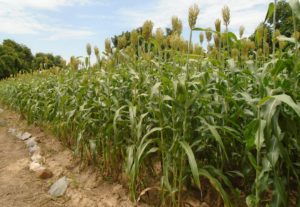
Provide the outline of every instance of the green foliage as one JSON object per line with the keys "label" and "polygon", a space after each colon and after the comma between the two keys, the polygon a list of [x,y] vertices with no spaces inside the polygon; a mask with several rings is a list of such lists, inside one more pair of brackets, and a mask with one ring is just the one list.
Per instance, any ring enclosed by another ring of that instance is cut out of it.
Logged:
{"label": "green foliage", "polygon": [[[279,29],[282,35],[289,37],[293,34],[294,30],[293,19],[293,13],[291,8],[288,2],[284,0],[281,0],[277,2],[276,11],[276,28]],[[268,24],[273,25],[273,18],[271,14],[269,17],[268,15],[267,22]],[[300,22],[299,18],[296,22],[297,26],[297,31],[300,31]]]}
{"label": "green foliage", "polygon": [[15,41],[6,38],[0,46],[0,79],[6,78],[12,76],[14,76],[19,73],[29,72],[34,70],[47,69],[54,67],[65,67],[65,61],[59,56],[54,56],[51,54],[41,53],[37,53],[34,57],[32,54],[30,49],[24,45],[15,42]]}
{"label": "green foliage", "polygon": [[30,70],[32,66],[33,57],[30,49],[23,45],[21,45],[11,40],[7,39],[8,40],[4,40],[2,46],[0,43],[0,79],[14,75],[20,72],[30,71]]}
{"label": "green foliage", "polygon": [[49,69],[53,67],[55,67],[64,68],[66,65],[65,61],[63,60],[61,56],[54,56],[53,54],[47,53],[37,53],[34,58],[33,62],[33,66],[31,66],[35,69]]}

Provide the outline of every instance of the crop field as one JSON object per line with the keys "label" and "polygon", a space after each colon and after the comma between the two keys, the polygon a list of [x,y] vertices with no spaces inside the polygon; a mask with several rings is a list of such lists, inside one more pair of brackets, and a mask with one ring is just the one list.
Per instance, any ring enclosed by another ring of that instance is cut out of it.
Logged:
{"label": "crop field", "polygon": [[[294,30],[290,36],[284,36],[275,26],[259,25],[251,38],[244,36],[244,26],[237,35],[230,31],[230,8],[225,6],[222,11],[222,20],[218,18],[212,28],[200,28],[196,26],[199,9],[197,5],[190,6],[188,19],[190,31],[190,39],[186,40],[181,36],[183,27],[181,20],[174,16],[172,20],[172,33],[167,36],[162,29],[153,30],[154,25],[149,19],[141,28],[115,38],[118,47],[113,47],[109,38],[105,42],[105,50],[102,54],[98,48],[87,45],[87,57],[82,61],[74,57],[66,67],[21,74],[0,81],[0,101],[22,114],[30,124],[35,124],[48,128],[85,163],[96,166],[103,175],[117,182],[125,179],[130,198],[134,203],[144,202],[156,206],[192,206],[191,200],[205,201],[211,206],[257,206],[300,206],[300,75],[299,32],[296,23],[300,17],[300,5],[298,1],[290,1],[294,22]],[[270,4],[265,20],[275,18],[276,2]],[[97,62],[93,65],[90,60],[91,55],[95,55]],[[196,35],[199,43],[192,41]]]}

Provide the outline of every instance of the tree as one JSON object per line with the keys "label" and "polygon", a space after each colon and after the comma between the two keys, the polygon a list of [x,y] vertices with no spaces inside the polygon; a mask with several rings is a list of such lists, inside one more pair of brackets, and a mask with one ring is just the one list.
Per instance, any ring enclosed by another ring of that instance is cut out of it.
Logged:
{"label": "tree", "polygon": [[[289,4],[289,3],[284,0],[281,0],[277,2],[276,9],[276,30],[279,30],[281,35],[288,36],[286,37],[290,37],[293,35],[294,31],[293,19],[292,10]],[[271,15],[266,21],[261,23],[250,37],[249,36],[250,40],[255,41],[256,37],[256,34],[261,27],[265,29],[268,32],[264,32],[263,36],[267,35],[266,36],[266,41],[268,45],[272,45],[272,37],[273,19],[273,15]],[[297,31],[300,31],[300,23],[299,19],[296,19],[296,27]],[[280,45],[276,44],[276,48]]]}
{"label": "tree", "polygon": [[49,69],[53,67],[58,67],[62,68],[66,66],[66,64],[62,57],[60,56],[54,56],[53,54],[49,53],[41,53],[41,52],[36,54],[34,59],[33,62],[33,70],[44,69]]}
{"label": "tree", "polygon": [[14,75],[19,72],[23,72],[30,71],[32,67],[33,56],[30,49],[24,45],[16,43],[15,41],[7,39],[8,40],[4,40],[2,45],[0,45],[0,79],[8,77],[11,75]]}
{"label": "tree", "polygon": [[6,38],[0,46],[0,79],[6,78],[15,75],[20,72],[27,72],[35,70],[44,69],[48,69],[52,67],[65,67],[66,63],[61,56],[55,56],[49,53],[37,53],[34,57],[31,51],[27,46],[17,43],[14,41]]}
{"label": "tree", "polygon": [[[279,29],[280,33],[288,37],[292,36],[292,35],[294,32],[293,19],[292,10],[289,4],[289,3],[284,0],[282,0],[278,2],[276,8],[276,28]],[[297,27],[296,26],[297,31],[300,31],[300,20],[298,19],[296,19],[296,23]],[[271,16],[268,20],[267,18],[267,22],[269,25],[273,25],[273,17]]]}

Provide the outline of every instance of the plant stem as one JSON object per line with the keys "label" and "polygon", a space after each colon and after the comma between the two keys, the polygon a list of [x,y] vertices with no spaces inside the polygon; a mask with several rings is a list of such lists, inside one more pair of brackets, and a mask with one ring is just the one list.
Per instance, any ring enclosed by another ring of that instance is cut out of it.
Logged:
{"label": "plant stem", "polygon": [[256,149],[257,150],[256,159],[257,164],[256,165],[256,177],[255,190],[256,194],[255,198],[256,197],[255,201],[256,203],[256,207],[259,207],[260,200],[259,191],[259,180],[260,168],[259,170],[260,166],[260,147],[261,149],[260,143],[260,139],[261,133],[260,135],[261,130],[261,126],[260,111],[260,106],[258,109],[258,118],[259,122],[258,133],[258,137]]}
{"label": "plant stem", "polygon": [[[298,50],[299,52],[298,45],[298,39],[299,38],[295,37],[295,55],[296,59],[295,57],[294,73],[296,73],[297,66],[298,60]],[[297,29],[297,25],[296,18],[294,12],[292,14],[293,21],[293,25],[294,33],[296,36]]]}
{"label": "plant stem", "polygon": [[189,78],[189,57],[192,41],[192,28],[190,31],[189,41],[188,46],[187,61],[186,75],[186,79],[188,82]]}
{"label": "plant stem", "polygon": [[275,53],[276,47],[275,49],[276,45],[275,37],[276,25],[276,12],[277,0],[274,0],[274,6],[273,21],[273,38],[272,36],[273,42],[272,40],[273,45],[272,48],[273,46],[272,50],[273,48],[272,57],[273,62],[273,66],[274,68]]}

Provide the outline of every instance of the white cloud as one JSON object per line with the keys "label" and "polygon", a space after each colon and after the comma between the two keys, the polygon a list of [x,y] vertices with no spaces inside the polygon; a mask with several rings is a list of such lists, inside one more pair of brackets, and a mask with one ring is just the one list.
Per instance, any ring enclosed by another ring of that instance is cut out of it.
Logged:
{"label": "white cloud", "polygon": [[37,21],[35,17],[21,9],[17,8],[6,7],[2,7],[1,9],[0,7],[0,33],[21,34],[37,34],[39,30],[43,29],[43,25],[39,22]]}
{"label": "white cloud", "polygon": [[[221,10],[224,5],[228,5],[231,10],[231,21],[230,28],[233,30],[237,30],[240,25],[245,25],[249,35],[253,31],[256,26],[263,20],[267,9],[268,4],[271,0],[212,0],[205,1],[201,0],[156,0],[152,8],[137,8],[139,9],[125,8],[121,9],[119,12],[124,18],[127,23],[132,27],[137,27],[142,25],[145,20],[150,19],[155,23],[155,27],[163,27],[170,26],[170,20],[173,15],[175,15],[182,19],[186,28],[187,26],[188,10],[191,5],[195,3],[199,5],[200,10],[200,14],[198,20],[198,26],[203,27],[213,27],[213,24],[216,18],[221,18]],[[258,9],[262,7],[265,9]]]}
{"label": "white cloud", "polygon": [[85,4],[89,3],[89,0],[0,0],[0,3],[1,5],[12,6],[20,8],[31,8],[42,9],[51,10],[56,9],[63,6],[71,6],[75,4]]}
{"label": "white cloud", "polygon": [[31,34],[35,35],[43,33],[49,35],[48,40],[54,40],[70,38],[79,38],[93,35],[93,32],[86,29],[70,27],[71,26],[59,25],[54,22],[51,23],[43,21],[44,17],[37,12],[32,9],[34,9],[38,11],[43,10],[56,10],[64,6],[71,6],[75,4],[86,4],[90,2],[90,0],[0,0],[0,33],[9,34]]}
{"label": "white cloud", "polygon": [[146,8],[140,7],[138,9],[126,8],[120,10],[120,14],[124,16],[126,21],[134,27],[141,26],[145,20],[150,19],[154,22],[156,27],[165,27],[169,25],[170,20],[173,15],[175,15],[182,19],[186,17],[187,11],[190,5],[196,1],[192,0],[157,0],[153,7],[146,6]]}
{"label": "white cloud", "polygon": [[66,39],[70,38],[75,39],[80,39],[80,38],[94,35],[94,33],[88,30],[77,30],[65,28],[56,28],[54,29],[53,30],[53,34],[52,34],[46,39],[49,40],[53,40]]}

